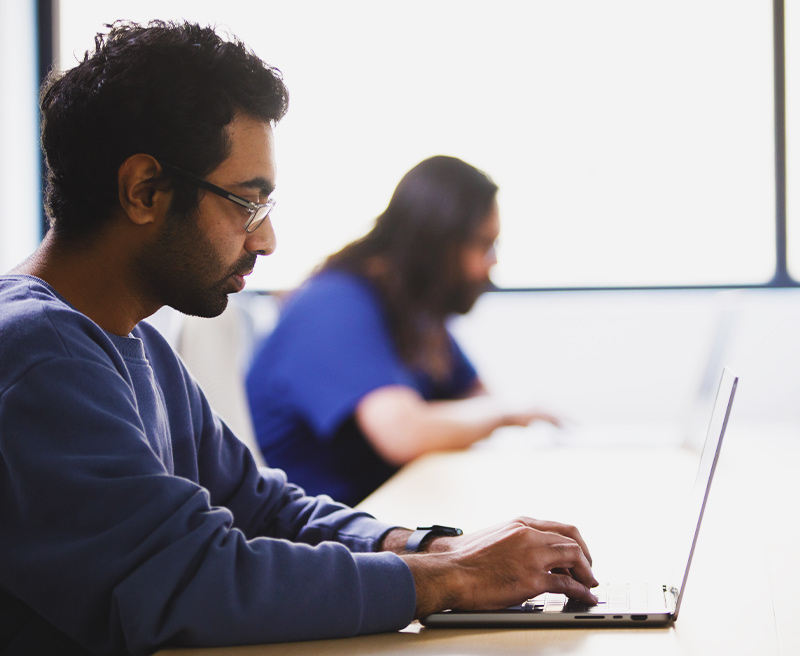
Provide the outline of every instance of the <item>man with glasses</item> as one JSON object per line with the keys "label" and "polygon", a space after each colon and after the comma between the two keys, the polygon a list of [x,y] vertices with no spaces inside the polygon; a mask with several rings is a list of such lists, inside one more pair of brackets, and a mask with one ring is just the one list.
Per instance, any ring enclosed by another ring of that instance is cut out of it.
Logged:
{"label": "man with glasses", "polygon": [[258,469],[248,451],[212,411],[203,394],[168,344],[143,319],[165,305],[196,316],[216,316],[226,308],[228,294],[240,291],[258,256],[272,253],[276,243],[268,217],[275,181],[272,126],[285,114],[288,96],[279,75],[240,43],[197,25],[154,22],[146,26],[120,23],[96,40],[96,50],[69,72],[49,77],[42,92],[42,143],[47,160],[50,229],[34,255],[0,279],[0,648],[8,653],[149,653],[165,645],[222,645],[334,637],[398,629],[414,618],[447,607],[498,607],[550,589],[592,602],[593,578],[586,546],[575,528],[523,518],[471,535],[437,527],[413,531],[381,522],[323,497],[308,497],[278,470]]}

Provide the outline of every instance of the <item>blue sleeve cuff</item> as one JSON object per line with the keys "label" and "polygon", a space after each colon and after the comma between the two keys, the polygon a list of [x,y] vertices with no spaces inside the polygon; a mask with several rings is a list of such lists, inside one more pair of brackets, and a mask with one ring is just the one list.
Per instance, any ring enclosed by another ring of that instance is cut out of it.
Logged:
{"label": "blue sleeve cuff", "polygon": [[403,629],[413,620],[416,606],[416,595],[414,581],[410,569],[400,557],[389,552],[366,554],[353,554],[358,568],[363,598],[363,611],[359,634],[375,633]]}

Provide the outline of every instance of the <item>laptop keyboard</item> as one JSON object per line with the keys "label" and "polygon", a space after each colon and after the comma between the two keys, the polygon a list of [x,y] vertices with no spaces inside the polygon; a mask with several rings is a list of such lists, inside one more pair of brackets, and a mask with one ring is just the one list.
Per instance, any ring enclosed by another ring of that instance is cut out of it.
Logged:
{"label": "laptop keyboard", "polygon": [[523,603],[521,607],[523,611],[532,612],[582,612],[602,610],[609,613],[622,613],[640,609],[648,609],[648,584],[609,584],[592,591],[599,600],[597,606],[591,606],[583,602],[571,599],[562,594],[546,593],[537,596]]}

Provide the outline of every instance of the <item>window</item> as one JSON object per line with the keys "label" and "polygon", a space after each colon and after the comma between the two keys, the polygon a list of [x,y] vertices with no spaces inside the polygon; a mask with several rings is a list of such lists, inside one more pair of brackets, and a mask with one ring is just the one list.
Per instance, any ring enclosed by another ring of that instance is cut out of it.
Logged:
{"label": "window", "polygon": [[0,188],[0,272],[5,272],[14,267],[35,249],[38,241],[41,211],[39,175],[37,107],[36,32],[36,14],[33,3],[1,2],[0,7],[0,81],[2,85],[0,96]]}
{"label": "window", "polygon": [[774,277],[776,262],[772,4],[723,0],[573,0],[569,1],[409,0],[394,2],[311,0],[213,3],[202,0],[181,4],[141,0],[123,6],[103,0],[60,0],[61,65],[68,68],[91,44],[95,32],[114,19],[184,18],[226,27],[283,72],[291,95],[290,112],[276,130],[280,203],[273,216],[279,250],[259,263],[247,289],[279,289],[294,286],[326,255],[366,231],[384,207],[403,173],[421,159],[437,153],[456,155],[487,171],[499,185],[503,226],[495,282],[507,288],[766,284]]}

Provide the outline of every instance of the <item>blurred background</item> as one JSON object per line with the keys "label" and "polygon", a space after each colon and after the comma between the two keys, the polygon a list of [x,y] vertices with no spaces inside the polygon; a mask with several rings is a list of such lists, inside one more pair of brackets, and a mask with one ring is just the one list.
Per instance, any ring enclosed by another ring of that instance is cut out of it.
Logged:
{"label": "blurred background", "polygon": [[[795,2],[756,0],[444,0],[238,1],[0,0],[0,271],[8,270],[34,250],[43,230],[37,102],[38,83],[49,68],[68,69],[93,47],[94,35],[114,20],[190,19],[234,33],[283,74],[291,94],[289,115],[277,126],[278,205],[272,217],[279,244],[275,255],[262,259],[232,308],[237,318],[199,347],[199,360],[236,342],[233,377],[246,365],[251,345],[270,328],[280,304],[279,292],[295,287],[323,257],[366,231],[384,207],[404,171],[434,153],[459,156],[490,174],[500,186],[502,231],[494,280],[499,290],[486,294],[471,313],[454,321],[453,329],[491,387],[505,396],[531,398],[581,424],[615,424],[617,436],[644,423],[682,436],[726,363],[742,377],[736,411],[740,421],[794,434],[800,422],[800,290],[800,214],[795,203],[800,155],[800,13]],[[179,347],[195,322],[164,312],[154,319]],[[210,389],[226,377],[214,367],[203,385]]]}

